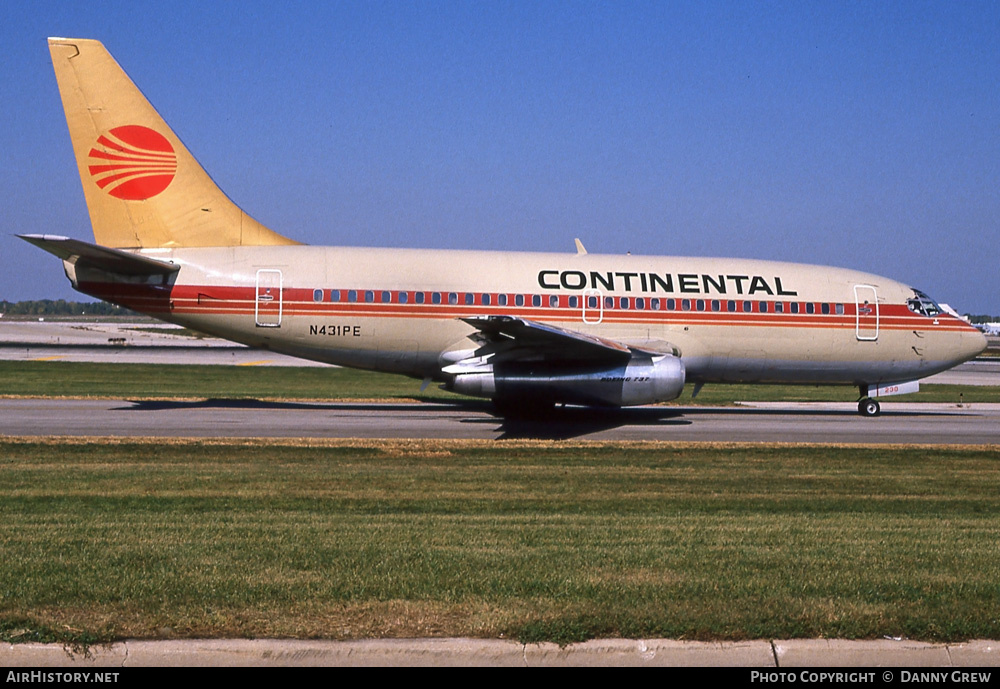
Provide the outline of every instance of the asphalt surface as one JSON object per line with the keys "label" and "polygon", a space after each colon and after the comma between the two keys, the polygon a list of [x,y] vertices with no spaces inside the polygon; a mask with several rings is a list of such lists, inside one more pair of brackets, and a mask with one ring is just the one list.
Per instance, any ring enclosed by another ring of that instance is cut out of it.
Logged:
{"label": "asphalt surface", "polygon": [[1000,404],[977,404],[962,408],[950,405],[920,404],[885,405],[881,417],[861,418],[852,403],[762,404],[733,408],[651,407],[610,410],[566,409],[545,417],[526,419],[504,419],[493,415],[488,404],[477,402],[408,404],[272,402],[249,400],[151,401],[48,399],[0,399],[0,436],[186,437],[494,439],[579,439],[625,441],[874,443],[879,444],[1000,444]]}
{"label": "asphalt surface", "polygon": [[[1000,406],[984,404],[962,406],[898,403],[889,398],[882,400],[883,414],[874,420],[857,416],[854,404],[769,404],[748,402],[737,408],[671,407],[630,408],[617,411],[570,409],[542,418],[505,419],[494,416],[490,405],[476,399],[454,403],[408,404],[306,403],[217,400],[194,401],[62,400],[34,399],[0,400],[0,434],[11,435],[218,437],[405,438],[503,439],[514,438],[705,441],[978,444],[1000,442]],[[167,324],[78,321],[0,321],[0,359],[23,360],[108,361],[124,363],[172,363],[283,366],[320,365],[211,338],[193,338]],[[1000,360],[972,361],[923,382],[974,385],[1000,385]]]}

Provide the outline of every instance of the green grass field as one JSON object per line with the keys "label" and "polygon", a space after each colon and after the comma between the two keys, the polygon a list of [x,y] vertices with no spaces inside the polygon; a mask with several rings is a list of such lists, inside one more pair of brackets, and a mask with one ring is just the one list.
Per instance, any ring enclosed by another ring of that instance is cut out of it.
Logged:
{"label": "green grass field", "polygon": [[332,638],[463,636],[568,642],[594,637],[717,639],[898,636],[937,641],[1000,637],[1000,519],[1000,448],[738,446],[516,442],[65,442],[7,439],[0,441],[0,561],[0,639],[16,642],[42,640],[89,643],[125,638],[222,637]]}
{"label": "green grass field", "polygon": [[[440,390],[433,384],[421,393],[419,381],[400,376],[340,368],[176,365],[0,361],[0,395],[109,397],[134,399],[153,398],[237,398],[335,400],[358,399],[431,399],[470,399]],[[732,404],[736,401],[856,401],[858,392],[853,387],[813,386],[708,385],[693,399],[690,385],[674,404],[711,406]],[[1000,402],[1000,387],[924,385],[918,394],[893,397],[893,401],[960,402]]]}
{"label": "green grass field", "polygon": [[[1000,519],[1000,448],[737,446],[557,442],[53,441],[0,438],[0,563],[0,641],[85,644],[126,638],[265,637],[346,639],[384,637],[462,636],[567,642],[596,637],[707,639],[900,636],[937,641],[1000,637]],[[99,396],[120,398],[401,399],[458,398],[406,378],[343,369],[0,361],[0,395]],[[853,401],[854,389],[783,386],[706,386],[694,403],[723,406],[738,400]],[[1000,388],[926,386],[919,394],[894,398],[902,401],[999,402]],[[676,404],[692,405],[689,388]]]}

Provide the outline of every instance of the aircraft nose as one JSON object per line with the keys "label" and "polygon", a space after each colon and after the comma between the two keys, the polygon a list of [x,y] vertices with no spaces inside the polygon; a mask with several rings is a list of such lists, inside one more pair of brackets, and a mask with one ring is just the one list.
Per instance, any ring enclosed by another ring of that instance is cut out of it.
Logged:
{"label": "aircraft nose", "polygon": [[963,362],[964,361],[974,358],[983,352],[987,346],[987,339],[983,333],[973,328],[971,328],[961,333],[961,344],[960,349]]}

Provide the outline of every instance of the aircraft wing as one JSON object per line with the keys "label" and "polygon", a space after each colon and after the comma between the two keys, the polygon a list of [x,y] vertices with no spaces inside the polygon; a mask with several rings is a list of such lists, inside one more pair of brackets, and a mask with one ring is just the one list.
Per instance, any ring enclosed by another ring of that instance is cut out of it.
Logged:
{"label": "aircraft wing", "polygon": [[101,246],[65,237],[53,235],[29,235],[17,235],[28,242],[74,265],[84,265],[120,275],[140,276],[145,275],[168,275],[179,271],[179,266],[128,252]]}
{"label": "aircraft wing", "polygon": [[509,316],[474,316],[460,319],[479,330],[473,338],[483,346],[475,354],[480,357],[492,354],[494,364],[503,361],[548,361],[586,363],[625,364],[635,356],[657,356],[663,353],[635,347],[616,341],[526,319]]}
{"label": "aircraft wing", "polygon": [[528,407],[558,402],[574,404],[618,406],[652,403],[676,398],[683,388],[685,377],[684,365],[671,344],[647,340],[644,346],[607,339],[560,327],[511,316],[475,316],[460,319],[478,330],[470,338],[481,345],[471,355],[443,368],[442,372],[452,377],[447,388],[457,392],[502,401],[520,400]]}

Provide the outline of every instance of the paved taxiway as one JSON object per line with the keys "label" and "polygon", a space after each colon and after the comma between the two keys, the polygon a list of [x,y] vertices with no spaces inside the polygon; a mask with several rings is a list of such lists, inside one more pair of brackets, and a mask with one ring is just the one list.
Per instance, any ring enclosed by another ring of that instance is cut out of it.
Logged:
{"label": "paved taxiway", "polygon": [[[923,443],[1000,443],[1000,405],[977,404],[968,406],[898,403],[891,399],[883,400],[883,415],[875,420],[858,417],[854,404],[748,404],[739,408],[654,407],[608,411],[569,410],[544,419],[505,420],[490,414],[491,406],[476,399],[458,403],[402,404],[310,403],[242,401],[165,401],[17,399],[0,401],[0,435],[222,437],[415,438],[495,439],[500,438],[585,438],[597,440],[632,440]],[[0,359],[289,366],[320,365],[215,339],[184,336],[175,326],[140,323],[0,321]],[[974,385],[1000,385],[1000,360],[972,361],[923,382]]]}
{"label": "paved taxiway", "polygon": [[492,415],[489,404],[477,402],[404,404],[384,403],[271,402],[251,400],[153,401],[45,399],[1,399],[0,404],[0,435],[34,436],[185,437],[508,439],[513,438],[686,441],[963,444],[1000,444],[1000,404],[976,404],[962,409],[952,405],[886,403],[879,418],[860,418],[853,404],[827,403],[758,404],[733,408],[647,407],[618,410],[565,409],[541,419],[503,419]]}
{"label": "paved taxiway", "polygon": [[0,360],[23,361],[54,361],[116,363],[269,366],[327,366],[323,364],[247,347],[214,337],[192,337],[176,326],[152,322],[42,321],[0,321]]}

